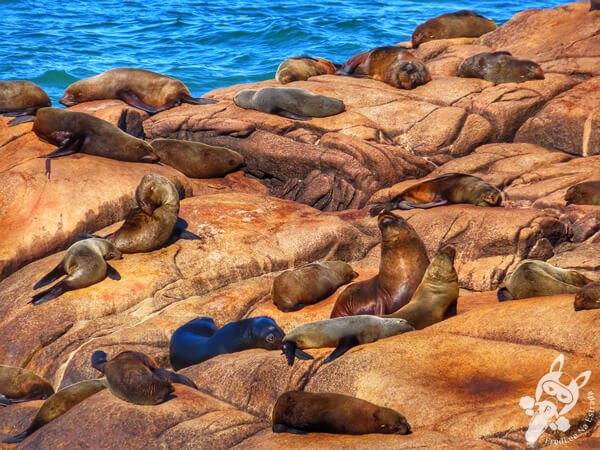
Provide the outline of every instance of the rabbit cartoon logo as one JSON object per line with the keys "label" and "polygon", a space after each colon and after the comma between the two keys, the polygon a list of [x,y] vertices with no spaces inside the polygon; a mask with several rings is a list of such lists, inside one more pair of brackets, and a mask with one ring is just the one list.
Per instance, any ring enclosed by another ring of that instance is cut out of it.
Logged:
{"label": "rabbit cartoon logo", "polygon": [[548,373],[539,380],[534,398],[527,396],[521,398],[519,404],[525,411],[527,415],[532,416],[528,429],[525,435],[527,442],[532,444],[537,442],[539,438],[549,426],[551,430],[568,431],[571,425],[566,416],[577,403],[579,399],[580,389],[588,383],[592,371],[586,371],[573,378],[562,370],[564,363],[564,355],[560,354],[553,362]]}

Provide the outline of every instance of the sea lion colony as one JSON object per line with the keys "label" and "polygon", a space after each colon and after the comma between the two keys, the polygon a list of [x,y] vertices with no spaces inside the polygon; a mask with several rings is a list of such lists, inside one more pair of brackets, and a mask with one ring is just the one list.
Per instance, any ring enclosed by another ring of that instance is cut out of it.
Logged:
{"label": "sea lion colony", "polygon": [[[454,261],[458,249],[445,244],[430,262],[422,240],[406,220],[391,211],[395,209],[431,208],[454,203],[469,203],[482,207],[501,206],[502,192],[479,178],[464,174],[448,174],[416,184],[385,203],[373,207],[382,236],[382,257],[378,276],[341,288],[330,320],[305,323],[286,334],[271,317],[258,317],[230,323],[218,329],[210,316],[189,321],[173,333],[170,345],[171,366],[176,370],[202,362],[221,354],[260,348],[282,352],[291,366],[297,360],[314,359],[301,349],[335,348],[323,362],[331,363],[353,347],[406,332],[425,328],[456,314],[458,284]],[[116,127],[89,115],[50,108],[50,100],[40,88],[29,82],[0,82],[0,112],[13,117],[12,126],[33,118],[35,131],[41,139],[59,146],[47,159],[81,152],[134,162],[164,162],[192,177],[221,177],[243,165],[243,157],[229,149],[175,140],[157,140],[150,143],[128,136]],[[180,194],[172,182],[158,175],[145,175],[136,191],[137,204],[120,228],[107,237],[85,236],[68,249],[62,261],[32,288],[37,289],[66,276],[50,288],[32,296],[34,307],[51,300],[58,301],[65,292],[89,287],[109,276],[117,281],[121,277],[105,261],[121,257],[121,253],[153,252],[180,236],[177,231]],[[81,381],[56,392],[48,382],[26,369],[0,365],[0,406],[38,399],[46,399],[28,428],[4,442],[17,443],[85,399],[107,388],[119,399],[135,404],[157,405],[173,397],[173,382],[197,390],[195,383],[181,374],[160,368],[151,356],[129,350],[109,357],[105,352],[95,351],[90,364],[105,377],[95,380]],[[273,411],[273,432],[326,432],[352,434],[381,433],[409,434],[412,429],[404,417],[395,411],[344,395],[301,392],[288,392],[280,396]],[[305,56],[289,58],[280,65],[275,76],[281,85],[325,74],[372,78],[400,89],[413,89],[432,80],[425,64],[403,47],[380,47],[357,54],[340,66],[320,58]],[[69,86],[60,102],[68,106],[96,99],[118,99],[152,114],[185,103],[210,106],[215,100],[193,98],[183,83],[170,77],[135,69],[115,69]],[[576,292],[575,310],[598,309],[598,285],[575,271],[566,271],[542,262],[524,261],[497,292],[500,300]],[[274,279],[271,301],[282,311],[291,312],[324,299],[358,276],[349,264],[339,261],[327,261],[293,268]],[[299,120],[338,114],[346,110],[342,101],[296,88],[268,88],[258,91],[240,91],[234,101],[238,106]],[[536,63],[515,60],[506,51],[469,57],[458,70],[459,76],[484,78],[495,83],[520,82],[544,77]],[[437,17],[417,27],[413,36],[413,47],[434,39],[480,36],[496,28],[496,23],[466,10]],[[571,187],[565,196],[566,203],[598,204],[600,182],[590,182]]]}

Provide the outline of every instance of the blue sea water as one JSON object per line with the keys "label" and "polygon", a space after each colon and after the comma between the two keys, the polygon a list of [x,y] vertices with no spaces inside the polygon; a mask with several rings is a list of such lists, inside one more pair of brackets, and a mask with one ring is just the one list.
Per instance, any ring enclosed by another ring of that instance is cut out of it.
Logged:
{"label": "blue sea water", "polygon": [[287,57],[305,54],[322,57],[340,63],[359,51],[409,40],[415,26],[431,17],[461,9],[471,9],[501,24],[523,9],[553,7],[567,0],[513,0],[441,1],[317,0],[311,2],[251,0],[176,1],[172,0],[99,0],[95,1],[41,0],[0,0],[0,80],[28,79],[41,85],[56,103],[69,83],[117,67],[136,67],[155,71],[178,78],[186,84],[196,96],[218,87],[273,78],[278,64]]}

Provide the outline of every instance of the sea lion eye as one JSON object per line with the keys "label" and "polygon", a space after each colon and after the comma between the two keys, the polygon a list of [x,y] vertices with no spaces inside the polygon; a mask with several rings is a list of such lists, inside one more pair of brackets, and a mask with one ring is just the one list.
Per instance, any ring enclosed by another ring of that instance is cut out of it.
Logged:
{"label": "sea lion eye", "polygon": [[380,425],[380,428],[383,429],[387,428],[387,424],[384,424]]}

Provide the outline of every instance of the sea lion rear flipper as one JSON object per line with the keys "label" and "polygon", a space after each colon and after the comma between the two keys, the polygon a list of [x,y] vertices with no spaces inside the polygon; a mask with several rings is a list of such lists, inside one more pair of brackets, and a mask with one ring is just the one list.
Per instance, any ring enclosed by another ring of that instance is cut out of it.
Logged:
{"label": "sea lion rear flipper", "polygon": [[121,277],[118,271],[114,268],[111,265],[107,264],[107,271],[106,273],[108,278],[109,278],[116,281],[120,281],[121,279]]}
{"label": "sea lion rear flipper", "polygon": [[12,402],[12,400],[7,398],[7,397],[2,394],[0,394],[0,406],[5,407],[5,406],[9,406]]}
{"label": "sea lion rear flipper", "polygon": [[35,115],[24,115],[16,117],[8,122],[8,125],[12,127],[21,124],[31,122],[35,119]]}
{"label": "sea lion rear flipper", "polygon": [[94,234],[88,233],[79,233],[77,236],[77,240],[83,240],[93,238],[99,238],[103,239],[107,237],[102,237]]}
{"label": "sea lion rear flipper", "polygon": [[283,433],[285,432],[295,434],[308,434],[306,431],[291,427],[281,424],[275,423],[277,424],[273,424],[272,431],[275,433]]}
{"label": "sea lion rear flipper", "polygon": [[32,289],[36,290],[53,282],[65,274],[62,260],[58,265],[47,274],[34,285]]}
{"label": "sea lion rear flipper", "polygon": [[63,282],[61,281],[49,289],[37,294],[32,297],[31,303],[35,305],[39,305],[46,302],[54,299],[58,297],[64,293],[69,290]]}
{"label": "sea lion rear flipper", "polygon": [[428,209],[436,207],[445,205],[449,203],[447,200],[439,200],[429,203],[424,203],[420,204],[407,201],[402,201],[398,203],[397,208],[402,210],[419,209]]}
{"label": "sea lion rear flipper", "polygon": [[19,443],[23,441],[33,430],[29,430],[31,429],[29,427],[28,429],[20,433],[13,436],[7,438],[2,441],[2,443],[11,444]]}
{"label": "sea lion rear flipper", "polygon": [[133,93],[129,91],[121,91],[117,93],[117,97],[129,105],[142,110],[150,114],[155,114],[160,111],[160,110],[149,105],[142,101],[138,96]]}
{"label": "sea lion rear flipper", "polygon": [[355,336],[348,336],[340,339],[336,348],[324,361],[325,364],[331,362],[341,356],[345,353],[351,348],[359,344],[358,338]]}
{"label": "sea lion rear flipper", "polygon": [[276,109],[273,113],[278,115],[289,119],[303,121],[307,121],[312,119],[312,117],[297,115],[288,111],[287,111],[280,109]]}
{"label": "sea lion rear flipper", "polygon": [[203,97],[195,98],[188,95],[181,95],[180,98],[181,102],[190,104],[195,105],[205,105],[218,103],[218,101],[214,99],[202,98]]}
{"label": "sea lion rear flipper", "polygon": [[501,302],[503,301],[514,300],[514,298],[510,293],[506,287],[503,287],[498,290],[497,295],[499,301]]}
{"label": "sea lion rear flipper", "polygon": [[199,236],[187,230],[188,224],[184,219],[178,218],[174,229],[170,241],[175,241],[180,239],[195,240],[199,240],[200,238]]}
{"label": "sea lion rear flipper", "polygon": [[162,379],[168,381],[172,383],[176,383],[185,385],[197,390],[199,389],[196,384],[192,380],[185,376],[165,369],[160,368],[156,368],[151,371],[156,374]]}

